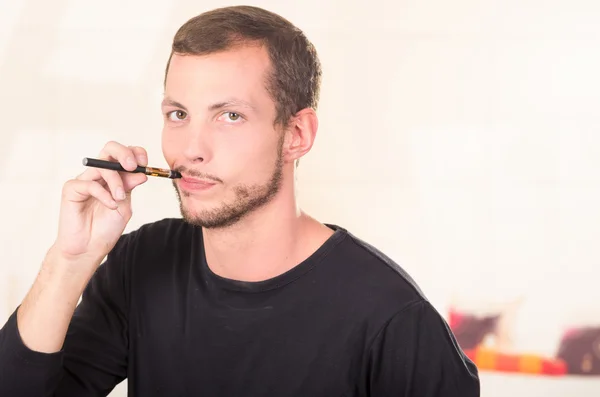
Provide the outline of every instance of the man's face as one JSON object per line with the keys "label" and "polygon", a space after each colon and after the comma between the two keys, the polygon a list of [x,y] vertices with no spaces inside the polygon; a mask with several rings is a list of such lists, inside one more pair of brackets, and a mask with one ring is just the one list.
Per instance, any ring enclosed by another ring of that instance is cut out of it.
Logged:
{"label": "man's face", "polygon": [[181,172],[184,178],[174,181],[184,219],[193,224],[209,228],[225,227],[233,224],[245,215],[269,202],[278,193],[281,183],[283,162],[282,158],[283,132],[274,126],[276,107],[266,88],[266,75],[270,67],[268,53],[259,46],[240,48],[203,56],[185,56],[173,55],[167,76],[162,111],[165,119],[162,137],[163,154],[170,167]]}

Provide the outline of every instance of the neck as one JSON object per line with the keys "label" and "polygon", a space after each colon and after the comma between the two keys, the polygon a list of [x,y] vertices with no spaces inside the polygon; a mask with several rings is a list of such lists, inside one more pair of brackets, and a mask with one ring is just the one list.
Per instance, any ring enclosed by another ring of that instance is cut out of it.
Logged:
{"label": "neck", "polygon": [[225,229],[203,229],[204,247],[209,268],[216,274],[222,277],[243,281],[262,281],[284,273],[308,257],[332,234],[331,230],[299,210],[293,191],[286,192],[282,190],[268,204],[248,214],[234,225]]}

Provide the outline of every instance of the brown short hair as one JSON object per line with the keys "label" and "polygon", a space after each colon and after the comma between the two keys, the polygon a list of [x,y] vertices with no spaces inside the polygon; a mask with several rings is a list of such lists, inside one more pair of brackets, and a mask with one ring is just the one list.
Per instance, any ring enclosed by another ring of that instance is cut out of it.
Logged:
{"label": "brown short hair", "polygon": [[266,87],[276,105],[277,114],[275,124],[286,125],[294,114],[305,108],[317,108],[319,97],[322,71],[320,62],[315,48],[300,29],[278,14],[253,6],[232,6],[212,10],[201,14],[189,20],[176,32],[165,74],[165,83],[172,54],[191,55],[203,55],[223,51],[245,45],[265,45],[273,67],[267,76]]}

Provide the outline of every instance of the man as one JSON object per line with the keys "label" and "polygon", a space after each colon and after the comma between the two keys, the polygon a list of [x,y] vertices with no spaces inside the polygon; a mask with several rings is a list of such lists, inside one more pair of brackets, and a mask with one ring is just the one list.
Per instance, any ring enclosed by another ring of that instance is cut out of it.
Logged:
{"label": "man", "polygon": [[[147,176],[92,168],[64,185],[57,238],[49,250],[34,285],[0,333],[0,396],[104,396],[127,377],[130,396],[412,396],[416,397],[479,396],[478,371],[458,347],[446,323],[403,270],[384,255],[339,226],[322,224],[299,209],[295,197],[295,171],[298,160],[311,149],[317,130],[317,108],[321,71],[316,51],[300,30],[279,16],[258,8],[245,6],[216,9],[189,20],[176,34],[165,78],[163,153],[170,167],[184,176],[175,182],[183,219],[164,219],[122,235],[131,214],[130,194]],[[144,149],[108,142],[99,157],[120,162],[127,170],[149,163]]]}

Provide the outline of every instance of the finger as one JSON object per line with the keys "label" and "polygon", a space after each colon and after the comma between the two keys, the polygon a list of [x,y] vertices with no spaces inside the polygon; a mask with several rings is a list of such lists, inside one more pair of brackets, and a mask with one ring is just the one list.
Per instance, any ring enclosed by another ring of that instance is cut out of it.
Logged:
{"label": "finger", "polygon": [[126,199],[128,194],[136,187],[146,182],[148,179],[147,175],[140,173],[116,172],[118,171],[100,169],[98,172],[102,175],[102,180],[97,181],[101,184],[106,184],[113,197],[117,201],[122,201]]}
{"label": "finger", "polygon": [[[131,171],[135,169],[138,165],[134,151],[130,148],[115,141],[109,141],[100,152],[100,158],[112,161],[118,161],[124,169]],[[114,200],[119,201],[124,201],[127,197],[127,190],[126,190],[123,178],[126,173],[122,173],[112,170],[98,169],[98,171],[107,185]]]}
{"label": "finger", "polygon": [[[132,191],[136,187],[146,182],[148,178],[145,174],[139,173],[121,173],[123,180],[125,192],[128,193]],[[137,164],[144,167],[148,166],[148,156],[146,151],[144,148],[137,146],[129,146],[136,158]]]}
{"label": "finger", "polygon": [[63,198],[68,201],[75,202],[84,202],[93,197],[109,208],[116,209],[118,205],[107,190],[101,184],[96,181],[89,181],[74,179],[65,183],[63,190]]}
{"label": "finger", "polygon": [[[125,200],[128,192],[147,181],[147,176],[139,173],[115,172],[117,171],[95,168],[90,168],[76,178],[82,180],[92,180],[97,181],[102,185],[108,186],[113,198],[118,201]],[[131,153],[136,158],[135,165],[147,166],[147,153],[144,148],[132,146],[126,147],[116,142],[112,141],[106,144],[100,154],[101,158],[111,161],[118,161],[127,169],[123,163],[123,159],[117,158],[120,156],[127,158]]]}
{"label": "finger", "polygon": [[77,176],[76,179],[80,180],[91,181],[97,181],[102,180],[102,176],[99,169],[97,168],[89,167],[82,173]]}
{"label": "finger", "polygon": [[122,173],[124,188],[125,192],[128,193],[138,186],[144,183],[148,180],[148,176],[144,174],[140,173]]}
{"label": "finger", "polygon": [[122,201],[126,199],[126,190],[124,185],[124,181],[122,173],[113,170],[99,169],[98,170],[102,178],[99,182],[102,184],[106,184],[114,200],[118,201]]}
{"label": "finger", "polygon": [[119,162],[123,168],[129,171],[135,170],[138,165],[135,154],[132,149],[114,141],[109,141],[100,152],[100,158],[108,160],[115,160]]}
{"label": "finger", "polygon": [[145,167],[148,165],[148,156],[147,152],[144,148],[137,146],[129,146],[129,148],[133,153],[136,159],[138,165]]}
{"label": "finger", "polygon": [[90,167],[91,168],[76,177],[77,180],[86,181],[93,181],[97,182],[104,187],[108,186],[108,189],[114,200],[120,201],[126,199],[126,189],[124,185],[124,182],[119,172],[116,171]]}
{"label": "finger", "polygon": [[91,167],[85,171],[77,176],[75,179],[86,181],[95,181],[97,182],[104,187],[108,186],[106,182],[103,178],[102,174],[101,169]]}

